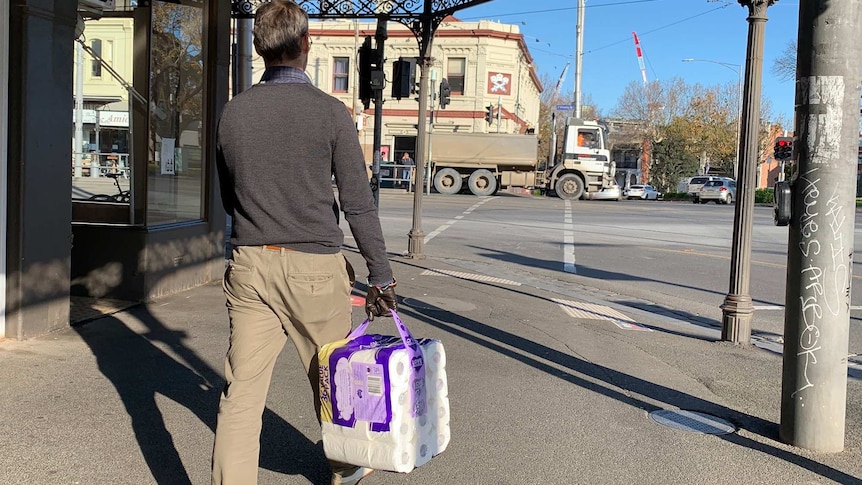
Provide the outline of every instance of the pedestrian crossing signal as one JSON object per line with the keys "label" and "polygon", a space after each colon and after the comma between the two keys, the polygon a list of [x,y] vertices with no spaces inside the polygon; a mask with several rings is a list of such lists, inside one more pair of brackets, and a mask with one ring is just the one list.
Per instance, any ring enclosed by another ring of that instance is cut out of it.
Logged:
{"label": "pedestrian crossing signal", "polygon": [[787,160],[792,157],[793,149],[793,137],[777,137],[774,146],[774,158],[778,160]]}
{"label": "pedestrian crossing signal", "polygon": [[440,84],[439,92],[439,102],[441,109],[445,109],[450,102],[451,90],[448,80],[445,78],[443,78]]}
{"label": "pedestrian crossing signal", "polygon": [[359,98],[362,102],[365,109],[368,109],[374,96],[372,85],[372,74],[374,59],[374,52],[371,44],[372,38],[368,35],[359,49]]}

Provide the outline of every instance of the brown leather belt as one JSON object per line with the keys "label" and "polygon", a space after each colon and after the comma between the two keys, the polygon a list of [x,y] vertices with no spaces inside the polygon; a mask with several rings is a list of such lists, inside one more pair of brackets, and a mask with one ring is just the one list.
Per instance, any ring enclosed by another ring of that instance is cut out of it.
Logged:
{"label": "brown leather belt", "polygon": [[277,251],[294,251],[292,249],[280,246],[272,245],[263,245],[262,247],[265,249]]}
{"label": "brown leather belt", "polygon": [[[349,279],[350,285],[352,288],[354,285],[356,280],[355,273],[354,269],[348,260],[345,257],[344,259]],[[273,245],[262,245],[264,249],[276,251],[296,251],[289,248]]]}

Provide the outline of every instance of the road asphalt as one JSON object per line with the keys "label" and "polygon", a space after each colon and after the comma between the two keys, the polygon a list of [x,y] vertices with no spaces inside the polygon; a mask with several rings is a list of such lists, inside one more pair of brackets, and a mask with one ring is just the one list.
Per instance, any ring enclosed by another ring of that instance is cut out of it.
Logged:
{"label": "road asphalt", "polygon": [[[362,481],[363,485],[404,484],[785,484],[862,483],[862,383],[849,377],[845,451],[832,454],[811,452],[783,444],[778,438],[781,392],[780,343],[742,348],[719,342],[720,330],[686,318],[685,309],[657,308],[644,301],[610,301],[598,290],[569,284],[562,275],[556,284],[536,286],[516,275],[479,275],[440,259],[411,259],[392,253],[392,265],[399,281],[400,315],[416,337],[441,339],[446,349],[452,436],[447,450],[410,474],[379,472]],[[213,433],[229,328],[220,284],[210,284],[94,319],[37,339],[0,342],[0,484],[45,485],[78,484],[208,484]],[[291,345],[287,345],[276,367],[263,423],[259,484],[330,483],[307,381]],[[391,319],[375,319],[369,332],[397,335]],[[356,268],[365,268],[357,252],[345,253]],[[354,325],[363,319],[361,308],[354,309]],[[365,287],[357,283],[356,295],[363,295]]]}

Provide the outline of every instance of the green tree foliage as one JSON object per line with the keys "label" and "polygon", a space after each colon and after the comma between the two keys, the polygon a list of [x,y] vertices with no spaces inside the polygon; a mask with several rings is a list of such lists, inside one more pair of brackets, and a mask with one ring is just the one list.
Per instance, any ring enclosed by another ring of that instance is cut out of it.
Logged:
{"label": "green tree foliage", "polygon": [[[734,166],[737,159],[740,106],[740,88],[737,82],[732,81],[721,85],[704,86],[697,84],[689,84],[679,77],[659,82],[655,81],[646,85],[632,81],[619,99],[614,115],[621,118],[640,121],[641,136],[655,147],[667,138],[672,139],[674,146],[685,153],[686,158],[699,160],[684,176],[694,176],[708,161],[712,172],[719,172],[730,175],[734,173]],[[659,178],[673,173],[679,169],[678,161],[655,156],[650,164],[650,170],[660,170]],[[761,103],[761,117],[768,120],[771,116],[771,104],[764,99]],[[761,148],[768,136],[767,130],[763,130],[758,136]],[[661,163],[673,163],[672,167],[662,168]],[[759,160],[763,159],[762,148]],[[675,180],[671,185],[675,188]]]}
{"label": "green tree foliage", "polygon": [[738,120],[737,98],[735,94],[736,89],[735,84],[731,86],[716,86],[705,88],[698,85],[694,89],[695,93],[691,99],[682,124],[686,126],[687,138],[690,150],[694,153],[700,155],[704,162],[709,161],[712,168],[724,173],[732,174],[736,152]]}
{"label": "green tree foliage", "polygon": [[684,117],[677,117],[670,123],[663,127],[661,140],[653,143],[653,157],[650,170],[650,178],[649,183],[663,192],[675,192],[680,181],[686,177],[695,174],[699,166],[699,160],[691,145],[690,132],[690,125]]}

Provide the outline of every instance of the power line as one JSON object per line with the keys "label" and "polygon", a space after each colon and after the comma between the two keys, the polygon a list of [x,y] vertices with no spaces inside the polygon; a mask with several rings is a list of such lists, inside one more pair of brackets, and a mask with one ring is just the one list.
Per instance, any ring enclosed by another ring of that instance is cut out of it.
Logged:
{"label": "power line", "polygon": [[[721,6],[693,15],[651,30],[646,31],[639,34],[641,36],[650,34],[688,21],[727,7],[732,4],[728,2],[723,2]],[[577,7],[564,8],[535,11],[501,14],[495,15],[495,17],[499,17],[531,14],[572,10],[576,10]],[[662,0],[630,0],[626,1],[594,5],[586,5],[586,8],[595,7],[615,6],[620,5],[660,1]],[[628,38],[618,41],[584,52],[584,56],[631,40]],[[568,55],[535,48],[530,48],[531,51],[540,52],[568,59],[573,59],[575,55],[569,54]],[[466,18],[463,20],[475,20],[479,19],[483,20],[487,19],[487,15],[482,17],[476,17]]]}
{"label": "power line", "polygon": [[[720,6],[673,22],[648,31],[642,32],[641,36],[651,34],[708,14],[727,7],[732,4],[725,0],[714,0],[723,4]],[[519,16],[543,13],[576,10],[578,7],[565,7],[567,8],[551,9],[501,14],[495,15],[495,18],[511,16]],[[585,8],[592,8],[656,2],[662,0],[629,0],[625,1],[615,2],[600,4],[586,5]],[[538,52],[567,59],[574,59],[574,55],[570,54],[563,54],[542,49],[534,48],[530,48],[531,51]],[[618,41],[584,52],[584,55],[589,54],[629,41],[627,37],[626,39]],[[464,20],[486,20],[487,16],[473,17],[464,18]],[[655,77],[656,73],[649,59],[646,59]]]}
{"label": "power line", "polygon": [[[544,13],[576,10],[578,7],[567,7],[565,8],[551,9],[532,11],[512,13],[498,14],[494,15],[495,18],[511,16],[519,16]],[[660,0],[630,0],[618,2],[590,5],[585,5],[585,8],[594,8],[634,4],[655,2]],[[481,17],[469,17],[463,19],[465,20],[484,20],[488,18],[485,16]]]}
{"label": "power line", "polygon": [[[647,35],[682,23],[727,7],[732,4],[727,3],[723,5],[709,10],[665,25],[642,33],[640,36]],[[614,42],[585,52],[584,54],[588,54],[626,42],[630,42],[628,37],[625,39]]]}

